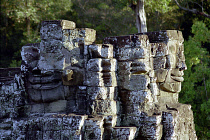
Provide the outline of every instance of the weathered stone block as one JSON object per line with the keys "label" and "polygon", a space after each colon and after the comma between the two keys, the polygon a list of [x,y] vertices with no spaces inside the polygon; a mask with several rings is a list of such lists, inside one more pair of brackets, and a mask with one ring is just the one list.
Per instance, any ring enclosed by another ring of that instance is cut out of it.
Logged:
{"label": "weathered stone block", "polygon": [[117,71],[117,63],[116,59],[105,59],[97,58],[95,59],[90,59],[87,64],[87,71],[101,72],[102,71],[104,72]]}
{"label": "weathered stone block", "polygon": [[122,119],[118,121],[121,121],[121,124],[125,126],[133,126],[142,127],[140,126],[145,125],[156,126],[161,125],[162,121],[162,115],[153,115],[149,116],[146,114],[145,116],[145,112],[141,112],[137,115],[136,113],[136,115],[128,114],[121,114],[119,118],[120,118]]}
{"label": "weathered stone block", "polygon": [[62,130],[61,133],[61,140],[78,140],[82,139],[82,134],[81,136],[80,132],[69,130]]}
{"label": "weathered stone block", "polygon": [[117,113],[117,106],[116,101],[112,100],[93,100],[95,101],[90,101],[90,105],[92,112],[91,110],[90,114],[95,115],[116,115]]}
{"label": "weathered stone block", "polygon": [[151,83],[149,84],[150,88],[149,88],[152,94],[152,97],[154,102],[158,102],[157,96],[159,96],[160,95],[159,90],[157,83]]}
{"label": "weathered stone block", "polygon": [[73,29],[77,26],[76,25],[74,22],[66,20],[62,20],[61,25],[63,30],[66,29]]}
{"label": "weathered stone block", "polygon": [[58,99],[63,100],[65,99],[64,95],[64,91],[62,86],[59,87],[52,90],[41,90],[42,100],[44,102],[45,102],[56,100],[60,100]]}
{"label": "weathered stone block", "polygon": [[153,100],[152,95],[150,90],[145,90],[133,91],[121,90],[120,92],[119,90],[119,95],[120,99],[123,103],[124,104],[128,105],[131,104],[140,104],[150,102],[154,101]]}
{"label": "weathered stone block", "polygon": [[85,45],[87,45],[91,44],[95,41],[96,37],[96,31],[92,29],[88,28],[75,28],[77,29],[70,30],[70,38],[75,39],[79,42],[78,39],[81,40],[81,38],[83,38],[82,40],[84,40]]}
{"label": "weathered stone block", "polygon": [[47,39],[57,39],[61,40],[62,38],[62,30],[67,29],[74,29],[76,25],[74,22],[65,20],[56,20],[52,21],[44,21],[42,22],[42,26],[40,30],[41,38],[42,39],[46,40]]}
{"label": "weathered stone block", "polygon": [[161,125],[157,125],[153,126],[155,125],[151,125],[145,124],[147,125],[142,125],[140,128],[140,135],[139,137],[143,139],[152,139],[161,140],[162,136],[163,126]]}
{"label": "weathered stone block", "polygon": [[58,113],[61,112],[59,113],[64,112],[66,111],[67,104],[67,100],[57,100],[59,101],[55,101],[50,103],[45,103],[45,113]]}
{"label": "weathered stone block", "polygon": [[162,42],[166,43],[171,40],[177,40],[182,38],[182,36],[180,32],[181,31],[173,30],[166,30],[164,31],[150,32],[144,33],[144,34],[148,35],[150,43]]}
{"label": "weathered stone block", "polygon": [[57,131],[62,129],[62,118],[58,118],[48,117],[47,118],[46,117],[44,121],[45,123],[43,125],[43,129],[46,131],[55,131],[56,130]]}
{"label": "weathered stone block", "polygon": [[111,37],[107,37],[104,39],[104,43],[107,44],[111,44],[116,48],[122,48],[131,47],[133,44],[132,40],[132,36],[128,35],[130,36],[121,36]]}
{"label": "weathered stone block", "polygon": [[161,57],[168,55],[169,53],[169,47],[164,43],[151,43],[151,53],[153,57],[158,57],[163,56]]}
{"label": "weathered stone block", "polygon": [[[117,46],[115,47],[120,48],[125,48],[123,47],[127,48],[125,47],[131,47],[133,45],[132,36],[119,36],[121,37],[116,37],[117,42]],[[110,42],[111,44],[113,43],[111,42]]]}
{"label": "weathered stone block", "polygon": [[148,50],[148,48],[119,48],[117,51],[116,56],[119,61],[131,60],[138,59],[145,59],[146,56],[150,56],[150,54]]}
{"label": "weathered stone block", "polygon": [[[53,87],[53,83],[49,83],[49,84],[46,83],[45,87],[43,86],[44,87],[37,87],[38,85],[42,86],[40,85],[42,84],[36,84],[36,89],[28,89],[30,99],[33,101],[38,102],[47,102],[62,99],[60,100],[64,99],[64,91],[63,87],[59,85],[54,88],[50,88],[48,87],[52,86]],[[47,88],[45,89],[41,89],[43,88]],[[47,87],[49,88],[48,90]]]}
{"label": "weathered stone block", "polygon": [[43,24],[42,22],[42,26],[40,30],[40,36],[42,40],[54,39],[61,40],[62,38],[62,27],[56,24],[53,24],[53,21],[52,23],[48,22],[48,24]]}
{"label": "weathered stone block", "polygon": [[[27,66],[32,68],[36,67],[37,64],[39,59],[39,55],[40,55],[39,53],[40,43],[35,43],[37,44],[30,44],[23,46],[21,51],[22,61],[26,63],[25,64],[29,65]],[[23,69],[22,71],[24,71]]]}
{"label": "weathered stone block", "polygon": [[111,37],[107,37],[104,39],[104,43],[111,44],[113,44],[115,48],[122,48],[137,47],[144,47],[149,48],[150,46],[148,36],[146,35],[140,34],[142,35],[135,35],[121,36]]}
{"label": "weathered stone block", "polygon": [[113,127],[112,130],[112,139],[115,140],[133,140],[135,138],[135,134],[137,130],[137,128],[135,127]]}
{"label": "weathered stone block", "polygon": [[118,90],[114,87],[88,87],[87,89],[87,93],[88,99],[93,100],[108,100],[106,99],[110,100],[114,100],[116,97],[117,91],[115,90]]}
{"label": "weathered stone block", "polygon": [[153,58],[153,64],[154,70],[159,69],[165,69],[166,67],[166,57],[157,57]]}
{"label": "weathered stone block", "polygon": [[33,104],[29,106],[28,105],[26,110],[25,110],[27,115],[29,116],[35,114],[44,114],[45,110],[44,103],[39,103],[41,104]]}
{"label": "weathered stone block", "polygon": [[178,50],[178,46],[180,45],[178,41],[176,40],[171,40],[167,42],[168,50],[169,54],[177,54]]}
{"label": "weathered stone block", "polygon": [[111,115],[109,116],[103,116],[104,120],[104,125],[105,123],[106,127],[115,127],[117,122],[117,118],[120,116],[115,115]]}
{"label": "weathered stone block", "polygon": [[46,71],[50,71],[50,70],[52,71],[57,69],[58,70],[63,70],[64,66],[63,64],[64,60],[64,57],[62,53],[42,53],[40,57],[40,59],[38,63],[38,66],[40,70],[44,72]]}
{"label": "weathered stone block", "polygon": [[181,31],[171,30],[167,30],[166,33],[167,31],[167,36],[168,36],[170,40],[178,40],[179,38],[179,32]]}
{"label": "weathered stone block", "polygon": [[137,59],[133,61],[119,62],[118,63],[118,69],[120,73],[124,71],[126,71],[126,73],[135,74],[142,74],[146,72],[148,72],[152,69],[152,65],[153,65],[152,61],[149,61],[152,59]]}
{"label": "weathered stone block", "polygon": [[131,75],[127,74],[121,75],[123,74],[119,74],[119,84],[120,88],[130,90],[144,90],[148,89],[148,84],[150,83],[150,79],[148,75],[132,74]]}
{"label": "weathered stone block", "polygon": [[94,45],[89,45],[88,48],[88,52],[90,53],[90,57],[93,58],[113,58],[113,46],[110,44],[98,44]]}
{"label": "weathered stone block", "polygon": [[86,76],[86,80],[84,84],[84,85],[91,86],[109,86],[107,87],[113,86],[113,87],[117,86],[116,76],[115,72],[103,72],[105,73],[97,72],[93,72],[89,71],[91,72],[87,72]]}
{"label": "weathered stone block", "polygon": [[74,132],[75,134],[77,130],[79,133],[80,131],[81,130],[84,123],[85,119],[87,119],[87,116],[86,115],[80,116],[82,115],[75,115],[71,114],[71,115],[64,116],[63,119],[63,128],[61,129],[66,130],[70,130]]}
{"label": "weathered stone block", "polygon": [[36,101],[41,102],[42,101],[41,92],[40,90],[28,89],[29,98],[33,101]]}
{"label": "weathered stone block", "polygon": [[104,130],[103,125],[103,118],[89,118],[85,120],[84,125],[84,139],[90,140],[94,140],[92,139],[96,140],[103,139],[103,134]]}
{"label": "weathered stone block", "polygon": [[2,140],[8,140],[12,138],[12,131],[10,130],[0,130],[0,135]]}
{"label": "weathered stone block", "polygon": [[121,111],[122,109],[121,114],[122,114],[134,116],[139,116],[141,113],[140,109],[143,107],[139,104],[125,104],[127,105],[123,105]]}
{"label": "weathered stone block", "polygon": [[43,53],[59,53],[61,49],[63,46],[63,45],[62,41],[53,39],[49,40],[46,40],[48,41],[42,40],[40,43],[40,51]]}
{"label": "weathered stone block", "polygon": [[178,103],[178,93],[174,93],[168,92],[161,90],[160,89],[159,94],[157,97],[158,102],[160,102],[164,104],[165,103]]}
{"label": "weathered stone block", "polygon": [[61,140],[60,135],[61,137],[61,131],[44,131],[43,135],[43,139],[50,139],[57,140]]}

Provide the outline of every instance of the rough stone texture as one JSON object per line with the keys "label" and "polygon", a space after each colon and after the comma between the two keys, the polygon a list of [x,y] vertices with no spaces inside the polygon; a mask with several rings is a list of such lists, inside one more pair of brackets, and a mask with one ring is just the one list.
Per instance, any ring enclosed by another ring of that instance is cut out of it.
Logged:
{"label": "rough stone texture", "polygon": [[95,30],[86,28],[77,29],[74,22],[63,20],[43,21],[40,32],[41,36],[41,42],[34,44],[28,44],[22,47],[21,55],[23,60],[20,68],[16,68],[0,69],[0,83],[1,87],[0,92],[0,139],[28,139],[33,140],[37,139],[74,140],[97,140],[104,139],[127,140],[140,139],[159,140],[163,139],[172,140],[196,140],[193,118],[193,113],[190,105],[181,104],[177,101],[183,79],[183,72],[186,68],[185,62],[183,42],[184,40],[180,31],[171,30],[124,36],[108,37],[104,39],[104,44],[94,44],[96,32]]}
{"label": "rough stone texture", "polygon": [[104,121],[103,123],[103,117],[97,117],[93,118],[89,118],[85,120],[84,125],[83,132],[84,130],[84,135],[83,139],[98,140],[103,139],[103,135],[104,131],[103,125]]}
{"label": "rough stone texture", "polygon": [[133,140],[135,136],[136,131],[136,127],[113,127],[112,130],[112,139],[115,140]]}

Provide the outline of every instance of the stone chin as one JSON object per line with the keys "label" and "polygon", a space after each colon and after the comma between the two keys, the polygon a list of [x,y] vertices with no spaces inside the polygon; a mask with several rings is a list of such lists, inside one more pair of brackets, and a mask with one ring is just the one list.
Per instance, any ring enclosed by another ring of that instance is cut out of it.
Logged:
{"label": "stone chin", "polygon": [[164,91],[175,93],[177,93],[181,91],[181,82],[175,82],[173,83],[161,83],[160,85],[160,89]]}
{"label": "stone chin", "polygon": [[64,88],[62,82],[61,74],[59,73],[54,73],[51,75],[44,76],[40,75],[29,74],[27,87],[26,87],[28,91],[29,97],[33,102],[50,102],[58,100],[62,100],[65,99],[64,92]]}
{"label": "stone chin", "polygon": [[181,84],[184,80],[183,76],[182,78],[183,74],[183,71],[173,70],[172,71],[168,71],[168,75],[167,73],[166,78],[164,82],[160,83],[160,89],[164,91],[175,93],[177,93],[181,91]]}

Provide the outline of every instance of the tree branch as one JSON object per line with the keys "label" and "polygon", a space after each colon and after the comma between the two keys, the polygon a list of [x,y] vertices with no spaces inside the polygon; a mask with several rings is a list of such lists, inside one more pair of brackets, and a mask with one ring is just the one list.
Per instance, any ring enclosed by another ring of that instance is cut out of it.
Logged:
{"label": "tree branch", "polygon": [[[179,8],[186,11],[192,12],[192,13],[200,15],[205,17],[210,18],[210,15],[209,15],[202,11],[203,12],[201,12],[196,9],[189,9],[181,6],[177,1],[178,0],[175,0],[176,3]],[[203,7],[202,8],[203,10]]]}

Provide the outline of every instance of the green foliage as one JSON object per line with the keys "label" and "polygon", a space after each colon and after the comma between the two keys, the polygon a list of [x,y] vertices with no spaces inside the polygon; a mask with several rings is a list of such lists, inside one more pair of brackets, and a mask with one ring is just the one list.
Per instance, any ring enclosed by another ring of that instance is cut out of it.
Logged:
{"label": "green foliage", "polygon": [[171,0],[158,0],[160,1],[154,0],[148,0],[150,1],[145,1],[145,7],[152,12],[156,12],[157,11],[163,13],[165,13],[174,8],[168,5],[171,3]]}
{"label": "green foliage", "polygon": [[0,63],[0,67],[8,67],[12,62],[13,64],[12,59],[19,61],[21,60],[20,55],[16,55],[14,54],[20,52],[21,47],[26,44],[29,43],[35,43],[40,41],[39,33],[41,21],[46,20],[54,20],[61,19],[61,16],[66,14],[69,11],[71,11],[71,7],[72,5],[71,0],[50,0],[46,1],[40,0],[1,0],[1,18],[0,29],[1,33],[0,46],[1,51],[0,58],[1,56]]}
{"label": "green foliage", "polygon": [[180,102],[190,104],[192,105],[192,109],[194,113],[194,117],[195,121],[197,135],[199,138],[206,139],[210,138],[209,128],[210,126],[210,109],[209,111],[210,102],[209,97],[210,99],[210,57],[209,53],[204,46],[205,43],[210,43],[210,31],[202,21],[194,21],[194,23],[192,27],[192,30],[193,36],[190,36],[188,40],[184,42],[185,48],[185,53],[187,68],[189,68],[185,72],[185,77],[184,75],[185,80],[183,83],[182,90],[180,93]]}
{"label": "green foliage", "polygon": [[21,59],[20,61],[14,60],[12,60],[12,63],[10,63],[9,67],[20,67],[21,65]]}
{"label": "green foliage", "polygon": [[138,32],[136,31],[138,30],[132,27],[135,27],[135,18],[134,13],[130,7],[129,6],[127,0],[89,0],[88,2],[85,0],[72,0],[73,5],[72,7],[72,11],[68,13],[72,15],[70,16],[64,16],[65,19],[74,21],[77,25],[77,27],[82,28],[86,27],[95,29],[97,32],[97,36],[96,43],[102,43],[104,38],[108,36],[113,36],[130,34]]}

